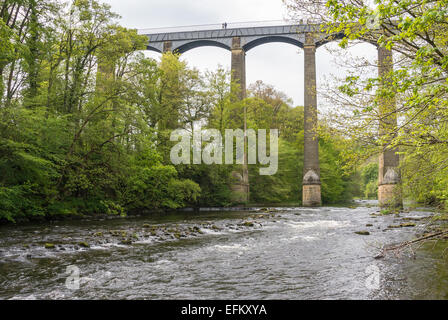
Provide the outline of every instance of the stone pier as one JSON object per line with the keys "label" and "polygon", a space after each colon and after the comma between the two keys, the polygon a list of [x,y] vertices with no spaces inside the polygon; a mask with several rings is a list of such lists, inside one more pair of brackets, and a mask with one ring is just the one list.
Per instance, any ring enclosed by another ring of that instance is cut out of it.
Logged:
{"label": "stone pier", "polygon": [[170,52],[172,51],[172,42],[170,41],[165,41],[163,44],[163,53]]}
{"label": "stone pier", "polygon": [[321,206],[321,188],[319,158],[319,151],[317,127],[318,123],[317,103],[316,80],[316,63],[315,58],[316,48],[312,34],[308,33],[305,35],[304,54],[304,103],[304,156],[303,179],[303,185],[302,202],[303,206],[311,207],[316,206]]}
{"label": "stone pier", "polygon": [[[383,207],[402,207],[402,199],[400,183],[399,157],[397,148],[389,148],[386,141],[382,147],[379,159],[378,195],[379,205]],[[379,108],[380,121],[379,128],[379,134],[384,137],[391,134],[397,128],[397,119],[395,99],[391,99],[381,98]],[[378,47],[378,74],[382,81],[382,85],[388,85],[387,74],[393,70],[393,61],[392,52],[382,47]]]}
{"label": "stone pier", "polygon": [[[234,93],[238,100],[242,100],[246,98],[246,71],[245,58],[246,54],[241,44],[241,37],[232,37],[231,58],[231,82],[239,84],[238,91]],[[241,168],[241,172],[235,171],[231,173],[235,181],[232,186],[232,190],[234,193],[234,199],[238,202],[249,202],[249,184],[247,148],[247,136],[245,136],[244,143],[244,163]],[[244,119],[243,129],[245,133],[247,128],[246,117],[246,111],[244,108]]]}
{"label": "stone pier", "polygon": [[232,82],[238,83],[239,87],[238,92],[236,92],[237,97],[242,101],[246,96],[246,54],[244,50],[241,45],[241,37],[235,37],[232,39],[231,56],[231,62]]}

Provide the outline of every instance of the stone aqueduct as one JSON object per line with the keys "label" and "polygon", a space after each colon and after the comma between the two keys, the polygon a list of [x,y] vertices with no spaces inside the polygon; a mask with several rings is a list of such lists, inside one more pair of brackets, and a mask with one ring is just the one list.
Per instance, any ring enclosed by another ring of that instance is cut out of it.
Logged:
{"label": "stone aqueduct", "polygon": [[[149,41],[146,49],[161,53],[169,51],[176,52],[180,54],[192,49],[204,46],[215,46],[231,51],[231,59],[232,81],[239,83],[238,97],[243,100],[246,95],[246,75],[245,58],[246,52],[262,44],[276,42],[281,42],[294,45],[304,50],[304,158],[303,185],[303,206],[321,206],[321,187],[317,129],[316,58],[315,54],[317,48],[333,40],[343,38],[342,34],[329,35],[321,32],[319,25],[307,24],[283,24],[279,23],[276,25],[240,26],[215,25],[184,27],[175,28],[139,30],[139,33],[147,36]],[[384,149],[379,155],[379,180],[378,197],[380,205],[401,205],[401,199],[399,195],[399,157],[396,150]],[[378,75],[385,76],[392,68],[392,52],[378,46]],[[388,116],[391,105],[395,109],[395,102],[384,101],[379,111],[385,116],[387,125],[397,125],[396,117]],[[249,188],[247,165],[243,165],[242,178],[240,189],[248,198]]]}

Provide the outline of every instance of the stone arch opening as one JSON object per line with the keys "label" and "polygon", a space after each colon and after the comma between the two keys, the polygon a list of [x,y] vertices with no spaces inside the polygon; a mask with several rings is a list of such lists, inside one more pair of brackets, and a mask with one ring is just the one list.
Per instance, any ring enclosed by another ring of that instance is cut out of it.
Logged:
{"label": "stone arch opening", "polygon": [[229,46],[223,43],[217,41],[209,40],[198,40],[200,41],[195,41],[189,42],[174,49],[173,51],[182,54],[188,51],[196,48],[201,47],[209,46],[222,48],[227,50],[230,51],[231,49]]}
{"label": "stone arch opening", "polygon": [[265,37],[259,38],[249,42],[243,46],[244,51],[247,52],[252,49],[258,46],[269,43],[279,42],[284,43],[291,44],[298,47],[303,48],[303,43],[302,43],[298,40],[291,37],[279,36],[269,36]]}
{"label": "stone arch opening", "polygon": [[162,51],[154,47],[148,45],[146,49],[149,51],[157,52],[158,53],[162,53]]}

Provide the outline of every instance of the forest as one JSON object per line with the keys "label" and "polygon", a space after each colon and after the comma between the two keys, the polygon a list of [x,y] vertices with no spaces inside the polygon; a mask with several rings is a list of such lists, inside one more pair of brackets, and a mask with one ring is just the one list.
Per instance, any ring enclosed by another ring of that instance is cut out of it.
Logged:
{"label": "forest", "polygon": [[[147,38],[117,24],[118,16],[98,0],[74,0],[69,3],[53,0],[1,0],[0,8],[0,222],[103,214],[124,216],[137,212],[194,207],[217,207],[237,205],[231,195],[231,173],[238,165],[172,165],[170,159],[170,133],[179,127],[192,131],[193,123],[200,121],[204,127],[221,130],[243,127],[243,110],[247,111],[247,127],[251,129],[279,129],[279,171],[273,176],[259,176],[259,165],[249,165],[250,201],[243,205],[288,204],[300,205],[303,158],[303,107],[292,105],[292,100],[276,88],[261,81],[250,84],[246,100],[236,100],[230,71],[222,68],[203,73],[189,66],[178,54],[166,53],[157,60],[145,56]],[[398,51],[390,87],[378,89],[378,78],[347,77],[338,90],[345,98],[345,112],[332,119],[321,117],[319,123],[319,145],[323,204],[347,203],[354,198],[376,198],[379,154],[386,138],[388,147],[400,147],[403,192],[406,197],[422,203],[443,207],[448,199],[448,177],[447,78],[447,1],[384,1],[374,13],[389,23],[390,30],[375,39],[379,44]],[[286,1],[292,13],[307,11],[312,16],[325,14],[328,32],[343,31],[348,35],[339,44],[346,47],[348,42],[373,36],[368,28],[360,28],[353,20],[366,24],[372,13],[364,6],[338,1],[328,1],[324,11],[311,11],[317,1]],[[378,136],[378,101],[386,96],[396,98],[400,127],[384,136]],[[337,122],[347,124],[343,129]]]}

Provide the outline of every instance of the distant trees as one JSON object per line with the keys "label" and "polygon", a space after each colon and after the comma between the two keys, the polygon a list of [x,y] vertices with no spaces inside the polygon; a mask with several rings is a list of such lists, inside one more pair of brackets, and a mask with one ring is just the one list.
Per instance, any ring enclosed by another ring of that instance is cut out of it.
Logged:
{"label": "distant trees", "polygon": [[[274,128],[279,129],[279,162],[277,174],[272,176],[258,176],[258,166],[249,166],[251,186],[251,201],[267,203],[273,202],[294,203],[300,203],[302,199],[303,154],[304,120],[304,107],[291,107],[291,99],[268,84],[258,81],[249,87],[249,98],[245,100],[248,117],[248,127],[253,129],[264,128]],[[346,202],[356,195],[357,183],[354,179],[356,172],[355,167],[348,164],[345,154],[349,154],[351,146],[343,137],[330,128],[325,121],[321,120],[319,124],[321,133],[319,142],[322,183],[323,203],[341,203]]]}

